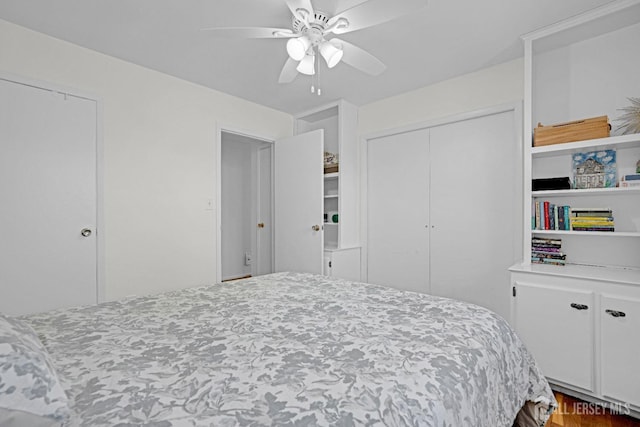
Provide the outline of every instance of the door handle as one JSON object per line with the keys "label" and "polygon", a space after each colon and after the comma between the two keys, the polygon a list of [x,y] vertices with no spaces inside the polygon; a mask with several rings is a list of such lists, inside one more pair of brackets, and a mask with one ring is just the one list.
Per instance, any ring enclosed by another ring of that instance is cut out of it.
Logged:
{"label": "door handle", "polygon": [[312,228],[312,230],[318,232],[316,231],[320,231],[320,226],[318,225],[314,225],[310,228]]}
{"label": "door handle", "polygon": [[265,226],[265,224],[261,222],[262,223],[258,223],[257,226],[259,228],[264,228]]}
{"label": "door handle", "polygon": [[85,228],[81,230],[81,234],[83,237],[87,237],[91,236],[92,232],[91,229],[87,228]]}
{"label": "door handle", "polygon": [[617,318],[618,317],[625,317],[626,315],[626,313],[625,312],[608,309],[606,309],[605,312],[610,315]]}
{"label": "door handle", "polygon": [[571,303],[570,306],[575,309],[580,310],[587,310],[588,308],[588,306],[583,304],[573,303]]}

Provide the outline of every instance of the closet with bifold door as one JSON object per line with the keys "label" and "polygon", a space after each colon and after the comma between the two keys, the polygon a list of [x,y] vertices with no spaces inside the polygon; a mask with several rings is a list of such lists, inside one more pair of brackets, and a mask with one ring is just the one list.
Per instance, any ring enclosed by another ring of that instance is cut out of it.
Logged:
{"label": "closet with bifold door", "polygon": [[366,270],[368,282],[467,301],[487,307],[508,318],[509,310],[509,282],[508,267],[521,256],[521,226],[522,164],[519,106],[509,106],[483,110],[366,139],[366,191],[365,195],[366,225]]}

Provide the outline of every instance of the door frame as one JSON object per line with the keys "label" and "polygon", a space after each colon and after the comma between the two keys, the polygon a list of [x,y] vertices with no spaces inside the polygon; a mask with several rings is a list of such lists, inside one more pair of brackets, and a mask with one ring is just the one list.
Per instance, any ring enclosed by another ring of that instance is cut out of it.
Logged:
{"label": "door frame", "polygon": [[[270,144],[271,148],[271,205],[272,221],[273,223],[274,205],[274,187],[273,183],[274,163],[274,146],[276,138],[271,136],[259,135],[252,132],[235,127],[218,123],[216,126],[215,159],[216,170],[215,203],[215,216],[216,248],[215,265],[216,269],[215,280],[219,284],[222,280],[222,226],[221,215],[222,211],[221,207],[222,201],[222,133],[234,134]],[[271,257],[272,271],[274,267],[274,247],[272,238]],[[252,237],[252,244],[257,241],[255,234]],[[256,211],[251,214],[256,216]]]}
{"label": "door frame", "polygon": [[[368,279],[368,170],[367,165],[369,140],[422,129],[429,128],[478,118],[491,115],[512,111],[514,112],[515,128],[514,142],[517,148],[517,157],[519,161],[519,172],[516,178],[520,183],[516,198],[522,200],[526,183],[523,178],[528,172],[524,171],[523,126],[523,108],[522,101],[514,101],[489,107],[456,114],[440,118],[432,119],[415,123],[368,133],[360,137],[360,187],[361,191],[360,198],[361,203],[360,208],[361,264],[361,280],[366,283]],[[528,224],[524,220],[524,213],[520,212],[518,219],[521,223],[516,225],[520,230]],[[517,233],[517,237],[522,245],[522,233]]]}
{"label": "door frame", "polygon": [[46,81],[38,80],[6,72],[0,70],[0,79],[6,81],[60,94],[72,96],[96,102],[96,141],[95,145],[96,157],[96,163],[95,167],[96,173],[96,217],[95,230],[96,234],[95,238],[96,244],[96,303],[100,303],[106,301],[105,258],[105,239],[103,238],[105,231],[104,222],[104,151],[103,128],[103,99],[98,95],[78,89]]}

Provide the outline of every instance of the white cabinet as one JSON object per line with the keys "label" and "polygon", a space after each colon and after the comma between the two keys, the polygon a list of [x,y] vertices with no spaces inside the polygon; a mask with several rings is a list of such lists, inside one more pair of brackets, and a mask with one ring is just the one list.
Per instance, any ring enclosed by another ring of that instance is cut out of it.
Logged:
{"label": "white cabinet", "polygon": [[621,409],[640,410],[640,372],[637,367],[640,350],[640,274],[637,270],[621,269],[614,271],[588,266],[566,266],[529,266],[512,267],[513,324],[517,332],[537,360],[553,387],[585,397],[590,396],[599,400],[622,404]]}
{"label": "white cabinet", "polygon": [[358,249],[358,256],[337,255],[331,251],[355,248],[359,246],[359,167],[359,154],[357,139],[357,108],[348,102],[342,100],[311,111],[304,112],[295,116],[295,133],[300,134],[316,130],[323,130],[324,151],[338,155],[339,168],[337,172],[324,174],[322,178],[324,188],[322,201],[325,217],[323,227],[323,233],[325,256],[337,256],[341,260],[335,264],[340,266],[330,270],[325,269],[326,274],[339,277],[360,279],[360,258]]}
{"label": "white cabinet", "polygon": [[602,395],[623,402],[628,402],[640,408],[640,377],[637,366],[640,350],[640,342],[637,338],[640,333],[640,299],[634,299],[628,298],[623,295],[618,295],[603,293],[600,300],[601,308],[600,334],[601,338],[601,346],[600,350],[602,365],[601,371],[602,379]]}
{"label": "white cabinet", "polygon": [[594,391],[594,354],[593,350],[594,330],[594,292],[558,287],[552,287],[536,283],[535,277],[530,283],[525,279],[515,282],[517,307],[515,321],[518,333],[533,353],[542,370],[548,378],[574,385],[588,391]]}
{"label": "white cabinet", "polygon": [[329,249],[324,252],[325,258],[324,271],[324,275],[341,278],[354,281],[361,281],[360,269],[361,253],[360,247],[351,248]]}
{"label": "white cabinet", "polygon": [[[553,386],[586,398],[627,404],[637,412],[640,407],[640,374],[637,368],[640,340],[636,339],[640,328],[640,188],[609,188],[532,191],[532,178],[573,177],[573,153],[615,149],[618,176],[633,173],[640,158],[640,134],[618,135],[616,119],[622,115],[620,109],[629,105],[628,97],[635,96],[640,85],[640,74],[631,70],[640,68],[640,56],[630,53],[636,51],[640,37],[640,0],[625,0],[614,2],[523,37],[525,50],[524,157],[523,261],[511,268],[513,292],[511,317],[517,331],[538,360]],[[615,232],[557,230],[536,230],[532,223],[532,206],[543,201],[575,208],[607,208],[613,210]],[[613,126],[612,137],[533,147],[531,140],[533,126],[540,122],[546,125],[606,115]],[[531,237],[561,238],[566,266],[531,264]]]}

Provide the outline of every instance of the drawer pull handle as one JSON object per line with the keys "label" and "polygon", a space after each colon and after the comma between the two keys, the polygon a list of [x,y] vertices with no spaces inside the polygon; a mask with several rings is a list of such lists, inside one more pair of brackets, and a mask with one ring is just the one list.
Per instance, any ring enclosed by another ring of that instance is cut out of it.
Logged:
{"label": "drawer pull handle", "polygon": [[583,304],[573,303],[571,303],[570,306],[575,309],[580,310],[587,310],[588,308],[588,306]]}
{"label": "drawer pull handle", "polygon": [[617,318],[618,317],[625,317],[626,315],[626,313],[619,311],[607,309],[605,312],[610,315]]}

